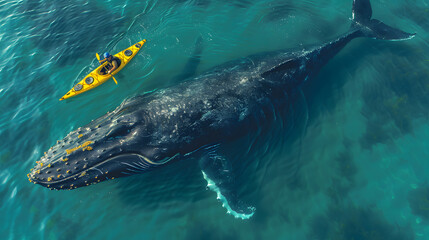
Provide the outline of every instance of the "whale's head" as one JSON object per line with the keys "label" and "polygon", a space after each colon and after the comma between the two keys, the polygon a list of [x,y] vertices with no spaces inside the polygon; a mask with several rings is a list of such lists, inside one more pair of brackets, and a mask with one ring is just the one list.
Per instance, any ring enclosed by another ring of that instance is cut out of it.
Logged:
{"label": "whale's head", "polygon": [[153,144],[153,126],[144,110],[137,109],[136,101],[128,100],[115,110],[68,134],[64,139],[60,140],[43,155],[28,175],[30,182],[54,189],[72,189],[120,177],[144,172],[170,161],[171,157],[165,157],[162,153],[163,149]]}

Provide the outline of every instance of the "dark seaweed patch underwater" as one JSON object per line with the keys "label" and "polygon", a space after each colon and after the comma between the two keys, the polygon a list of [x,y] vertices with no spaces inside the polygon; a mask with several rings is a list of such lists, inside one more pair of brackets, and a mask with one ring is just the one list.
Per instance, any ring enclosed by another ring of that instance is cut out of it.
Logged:
{"label": "dark seaweed patch underwater", "polygon": [[[236,179],[239,198],[257,208],[253,217],[245,221],[235,219],[221,207],[214,192],[204,190],[207,185],[198,166],[198,159],[174,163],[162,169],[71,191],[52,191],[29,183],[25,175],[43,153],[69,132],[114,109],[126,98],[181,83],[185,77],[198,75],[210,68],[228,61],[253,54],[290,48],[295,49],[318,45],[334,39],[349,30],[352,1],[161,1],[60,1],[27,0],[1,3],[0,80],[1,116],[0,180],[1,220],[0,236],[6,239],[322,239],[428,239],[428,176],[429,136],[428,115],[429,65],[427,24],[429,20],[428,0],[386,2],[371,0],[374,16],[392,26],[418,34],[413,40],[402,42],[387,42],[361,38],[354,40],[326,65],[311,83],[304,85],[294,104],[280,111],[269,127],[257,130],[247,137],[231,143],[221,150],[229,156]],[[116,76],[120,85],[110,82],[67,102],[57,101],[72,85],[96,66],[95,52],[117,52],[144,38],[149,40],[137,57]]]}

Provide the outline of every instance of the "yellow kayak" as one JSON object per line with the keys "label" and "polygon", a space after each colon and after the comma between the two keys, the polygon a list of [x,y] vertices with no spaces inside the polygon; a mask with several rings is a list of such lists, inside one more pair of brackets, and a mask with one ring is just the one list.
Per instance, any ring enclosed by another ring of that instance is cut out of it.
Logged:
{"label": "yellow kayak", "polygon": [[59,99],[60,101],[77,95],[87,91],[96,87],[104,83],[114,75],[124,68],[124,66],[128,64],[132,58],[136,55],[146,41],[145,39],[141,41],[118,53],[113,55],[121,60],[119,67],[115,71],[110,74],[103,74],[100,72],[109,62],[105,62],[94,70],[83,79],[61,98]]}

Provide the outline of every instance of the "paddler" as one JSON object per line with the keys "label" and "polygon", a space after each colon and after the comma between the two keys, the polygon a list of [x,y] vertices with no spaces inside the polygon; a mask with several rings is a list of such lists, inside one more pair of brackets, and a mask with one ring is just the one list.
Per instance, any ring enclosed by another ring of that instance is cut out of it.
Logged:
{"label": "paddler", "polygon": [[100,72],[104,72],[102,73],[106,74],[106,70],[107,70],[107,74],[110,74],[118,68],[121,62],[119,58],[115,57],[107,52],[105,52],[103,56],[104,56],[104,59],[102,60],[100,60],[100,64],[105,63],[103,62],[107,61],[110,63],[106,65],[106,67]]}

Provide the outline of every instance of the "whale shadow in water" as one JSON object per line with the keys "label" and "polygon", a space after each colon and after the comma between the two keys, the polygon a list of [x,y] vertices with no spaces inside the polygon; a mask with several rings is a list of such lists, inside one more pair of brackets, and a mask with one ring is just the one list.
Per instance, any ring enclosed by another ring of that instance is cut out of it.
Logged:
{"label": "whale shadow in water", "polygon": [[124,31],[125,18],[111,12],[106,8],[102,8],[90,1],[82,4],[78,4],[74,1],[67,0],[63,1],[26,0],[21,6],[24,15],[28,18],[31,25],[33,43],[47,53],[46,59],[54,57],[59,64],[73,64],[76,59],[88,54],[92,54],[97,49],[106,49],[106,45],[114,39],[116,35]]}

